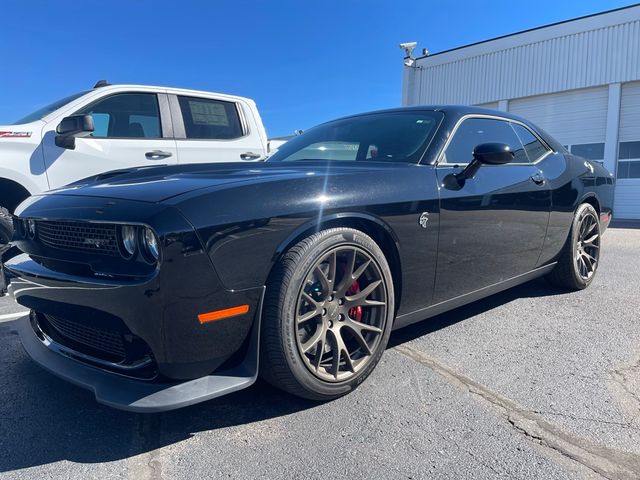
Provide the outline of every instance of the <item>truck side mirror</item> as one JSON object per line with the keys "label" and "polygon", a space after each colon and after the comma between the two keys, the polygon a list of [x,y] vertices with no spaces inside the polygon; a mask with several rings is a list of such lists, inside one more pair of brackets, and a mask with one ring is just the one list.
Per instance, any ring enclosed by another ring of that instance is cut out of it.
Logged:
{"label": "truck side mirror", "polygon": [[73,115],[63,118],[59,125],[56,128],[56,133],[58,134],[55,138],[55,144],[59,147],[69,149],[75,149],[75,137],[85,137],[91,134],[94,130],[94,124],[92,115],[86,114],[80,114],[78,115]]}

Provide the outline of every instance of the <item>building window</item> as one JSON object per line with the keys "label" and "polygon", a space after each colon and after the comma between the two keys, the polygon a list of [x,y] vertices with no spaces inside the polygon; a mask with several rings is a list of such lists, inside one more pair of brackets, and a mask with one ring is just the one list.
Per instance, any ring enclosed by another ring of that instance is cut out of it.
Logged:
{"label": "building window", "polygon": [[640,178],[640,141],[632,141],[630,142],[621,142],[619,145],[619,149],[617,173],[617,178],[621,179]]}
{"label": "building window", "polygon": [[570,146],[570,150],[572,154],[591,160],[603,162],[604,158],[604,151],[605,143],[590,143],[588,144],[575,144]]}

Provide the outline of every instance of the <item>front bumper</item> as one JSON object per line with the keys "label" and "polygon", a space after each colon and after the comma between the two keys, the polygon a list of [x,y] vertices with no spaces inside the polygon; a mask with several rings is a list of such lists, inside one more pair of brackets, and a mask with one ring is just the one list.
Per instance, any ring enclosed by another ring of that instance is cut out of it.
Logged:
{"label": "front bumper", "polygon": [[228,394],[248,387],[254,383],[258,374],[258,355],[260,328],[261,301],[260,301],[243,361],[231,369],[218,372],[188,381],[176,382],[146,382],[118,375],[84,364],[73,357],[73,351],[66,355],[62,346],[54,344],[34,326],[33,314],[23,317],[16,322],[23,347],[31,358],[46,370],[74,384],[92,391],[97,401],[114,408],[135,412],[148,413],[167,411],[187,406]]}

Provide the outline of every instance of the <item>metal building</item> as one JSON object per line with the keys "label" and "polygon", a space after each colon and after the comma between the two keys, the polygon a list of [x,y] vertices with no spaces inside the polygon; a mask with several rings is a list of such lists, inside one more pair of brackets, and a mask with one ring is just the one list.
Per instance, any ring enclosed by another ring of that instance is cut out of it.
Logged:
{"label": "metal building", "polygon": [[421,57],[405,63],[402,98],[403,105],[428,104],[458,104],[477,105],[511,112],[526,118],[551,133],[573,153],[604,163],[617,176],[614,216],[619,219],[640,219],[640,4],[541,27]]}

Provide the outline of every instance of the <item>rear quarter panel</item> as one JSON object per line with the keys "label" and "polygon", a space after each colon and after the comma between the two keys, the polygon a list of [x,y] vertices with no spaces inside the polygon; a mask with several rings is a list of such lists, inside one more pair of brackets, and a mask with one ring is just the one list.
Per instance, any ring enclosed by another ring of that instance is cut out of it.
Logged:
{"label": "rear quarter panel", "polygon": [[543,250],[538,263],[542,265],[554,260],[562,249],[568,237],[575,211],[579,205],[589,198],[595,199],[600,209],[601,214],[613,209],[613,189],[614,183],[612,175],[602,166],[596,162],[591,162],[583,158],[558,152],[547,157],[538,164],[548,183],[551,190],[551,213]]}

